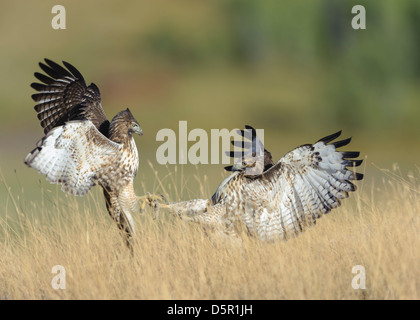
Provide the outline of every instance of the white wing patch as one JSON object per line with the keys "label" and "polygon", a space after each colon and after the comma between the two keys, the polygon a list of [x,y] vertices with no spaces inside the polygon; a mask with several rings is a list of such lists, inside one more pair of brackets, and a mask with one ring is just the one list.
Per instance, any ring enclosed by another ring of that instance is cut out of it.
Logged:
{"label": "white wing patch", "polygon": [[90,121],[85,120],[83,121],[72,121],[68,122],[63,126],[57,127],[50,131],[37,145],[38,147],[30,153],[25,159],[25,163],[29,166],[37,170],[42,174],[52,183],[61,183],[63,191],[74,195],[83,196],[94,186],[97,175],[104,167],[111,166],[119,160],[121,145],[114,142],[102,135]]}

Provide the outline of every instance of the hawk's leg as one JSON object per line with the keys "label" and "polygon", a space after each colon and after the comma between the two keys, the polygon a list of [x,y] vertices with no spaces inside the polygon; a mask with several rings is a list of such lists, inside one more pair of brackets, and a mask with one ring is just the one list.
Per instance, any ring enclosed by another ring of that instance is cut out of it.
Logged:
{"label": "hawk's leg", "polygon": [[130,222],[126,219],[118,200],[117,194],[109,189],[104,187],[104,195],[107,209],[112,219],[117,223],[118,227],[124,234],[126,244],[131,251],[133,250],[131,240],[132,240],[133,232],[131,225],[130,227]]}
{"label": "hawk's leg", "polygon": [[[187,201],[168,203],[166,199],[162,195],[152,201],[145,202],[148,204],[158,212],[160,208],[168,209],[170,213],[174,214],[182,219],[191,220],[189,219],[194,219],[194,216],[199,216],[202,214],[207,212],[207,206],[208,200],[198,199]],[[147,199],[148,195],[145,196]],[[166,203],[162,203],[162,201]]]}
{"label": "hawk's leg", "polygon": [[209,200],[205,199],[195,199],[187,201],[176,202],[164,204],[158,203],[156,205],[157,208],[164,208],[169,209],[170,212],[184,220],[203,224],[208,225],[214,225],[219,223],[218,221],[219,210],[214,210],[213,206],[209,202]]}
{"label": "hawk's leg", "polygon": [[159,209],[162,208],[169,208],[167,199],[163,195],[159,195],[151,194],[148,192],[143,196],[137,197],[138,201],[140,201],[141,202],[140,211],[142,213],[146,205],[148,205],[153,208],[156,212],[156,217],[157,217]]}

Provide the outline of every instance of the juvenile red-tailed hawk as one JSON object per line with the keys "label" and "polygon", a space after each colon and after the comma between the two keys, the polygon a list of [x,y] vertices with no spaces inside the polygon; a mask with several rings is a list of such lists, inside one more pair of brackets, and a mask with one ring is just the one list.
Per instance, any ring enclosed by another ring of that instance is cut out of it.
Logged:
{"label": "juvenile red-tailed hawk", "polygon": [[32,83],[31,87],[39,91],[31,97],[38,103],[35,108],[45,135],[37,144],[37,147],[26,156],[25,163],[45,175],[47,180],[53,183],[61,184],[64,192],[79,196],[85,195],[96,183],[103,188],[107,208],[109,213],[124,233],[128,246],[135,231],[135,227],[131,214],[139,212],[138,199],[134,191],[133,182],[138,170],[139,160],[137,148],[133,137],[134,133],[141,136],[143,132],[139,124],[128,109],[120,112],[109,123],[101,106],[101,99],[98,87],[93,83],[87,86],[83,77],[77,69],[67,62],[63,62],[65,68],[50,60],[45,59],[45,63],[39,63],[40,67],[47,74],[35,73],[35,77],[43,83]]}
{"label": "juvenile red-tailed hawk", "polygon": [[351,180],[361,180],[364,176],[347,168],[361,165],[362,160],[352,160],[359,156],[359,152],[340,152],[337,148],[347,145],[351,139],[331,142],[340,136],[341,131],[321,139],[315,143],[303,145],[289,152],[276,163],[272,161],[271,153],[265,149],[252,127],[246,125],[246,129],[237,132],[245,138],[245,132],[250,132],[251,141],[231,141],[236,146],[240,146],[244,149],[240,152],[229,152],[229,156],[241,159],[233,165],[224,169],[234,172],[222,182],[211,199],[199,199],[160,205],[176,213],[182,218],[215,227],[227,234],[236,234],[239,228],[244,229],[250,234],[265,240],[285,239],[304,231],[306,227],[315,224],[316,220],[341,204],[341,200],[348,197],[348,193],[357,190]]}

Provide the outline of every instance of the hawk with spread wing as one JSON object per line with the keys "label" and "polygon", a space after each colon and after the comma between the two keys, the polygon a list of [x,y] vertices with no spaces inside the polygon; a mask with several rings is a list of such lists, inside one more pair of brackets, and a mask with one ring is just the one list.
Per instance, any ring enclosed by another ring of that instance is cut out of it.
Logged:
{"label": "hawk with spread wing", "polygon": [[107,209],[110,215],[116,222],[125,235],[128,247],[135,230],[134,222],[131,214],[139,211],[138,200],[145,197],[137,197],[134,190],[133,181],[138,171],[139,161],[138,151],[132,134],[142,135],[143,131],[129,109],[119,112],[109,123],[101,106],[101,98],[99,88],[93,83],[88,86],[80,72],[72,65],[63,61],[64,67],[46,58],[44,63],[38,63],[45,74],[35,73],[35,77],[43,83],[32,83],[31,87],[39,92],[31,96],[38,103],[35,108],[45,135],[37,144],[36,148],[27,155],[23,162],[45,176],[48,181],[61,185],[64,192],[79,196],[86,195],[95,184],[100,185],[103,189]]}
{"label": "hawk with spread wing", "polygon": [[164,208],[168,208],[184,219],[197,222],[217,228],[227,234],[232,235],[237,234],[238,228],[244,229],[250,234],[264,240],[285,239],[304,231],[306,227],[316,224],[316,220],[341,204],[341,200],[348,197],[349,192],[356,191],[356,186],[350,181],[363,179],[363,174],[357,173],[348,168],[361,165],[362,160],[353,160],[359,156],[359,152],[339,151],[337,149],[348,144],[351,138],[339,141],[332,142],[340,136],[341,131],[323,138],[312,144],[305,144],[289,152],[278,161],[274,163],[270,152],[266,150],[252,127],[246,125],[246,130],[238,130],[239,134],[244,138],[240,141],[232,141],[233,146],[240,146],[244,150],[227,152],[230,156],[240,160],[233,165],[224,168],[231,173],[219,186],[211,199],[199,199],[160,205]]}

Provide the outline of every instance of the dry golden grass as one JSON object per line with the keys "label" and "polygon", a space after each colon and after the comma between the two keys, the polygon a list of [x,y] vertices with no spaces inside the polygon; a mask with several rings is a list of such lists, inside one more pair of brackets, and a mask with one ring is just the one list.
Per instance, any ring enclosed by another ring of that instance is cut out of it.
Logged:
{"label": "dry golden grass", "polygon": [[[153,213],[148,211],[136,217],[138,234],[135,239],[135,254],[131,257],[117,229],[104,210],[100,197],[92,197],[88,205],[80,206],[68,196],[53,211],[39,204],[26,207],[24,211],[16,203],[19,214],[14,218],[3,216],[0,226],[0,297],[10,299],[420,299],[420,293],[420,179],[420,175],[404,177],[385,172],[384,181],[370,185],[359,185],[359,190],[337,210],[319,220],[317,226],[286,242],[264,243],[252,238],[242,237],[240,241],[228,241],[213,234],[206,236],[198,225],[186,223],[162,212],[157,220],[153,220]],[[360,264],[366,269],[366,290],[352,289],[352,267]],[[62,265],[66,271],[66,290],[53,290],[51,283],[54,276],[51,272],[54,265]]]}

